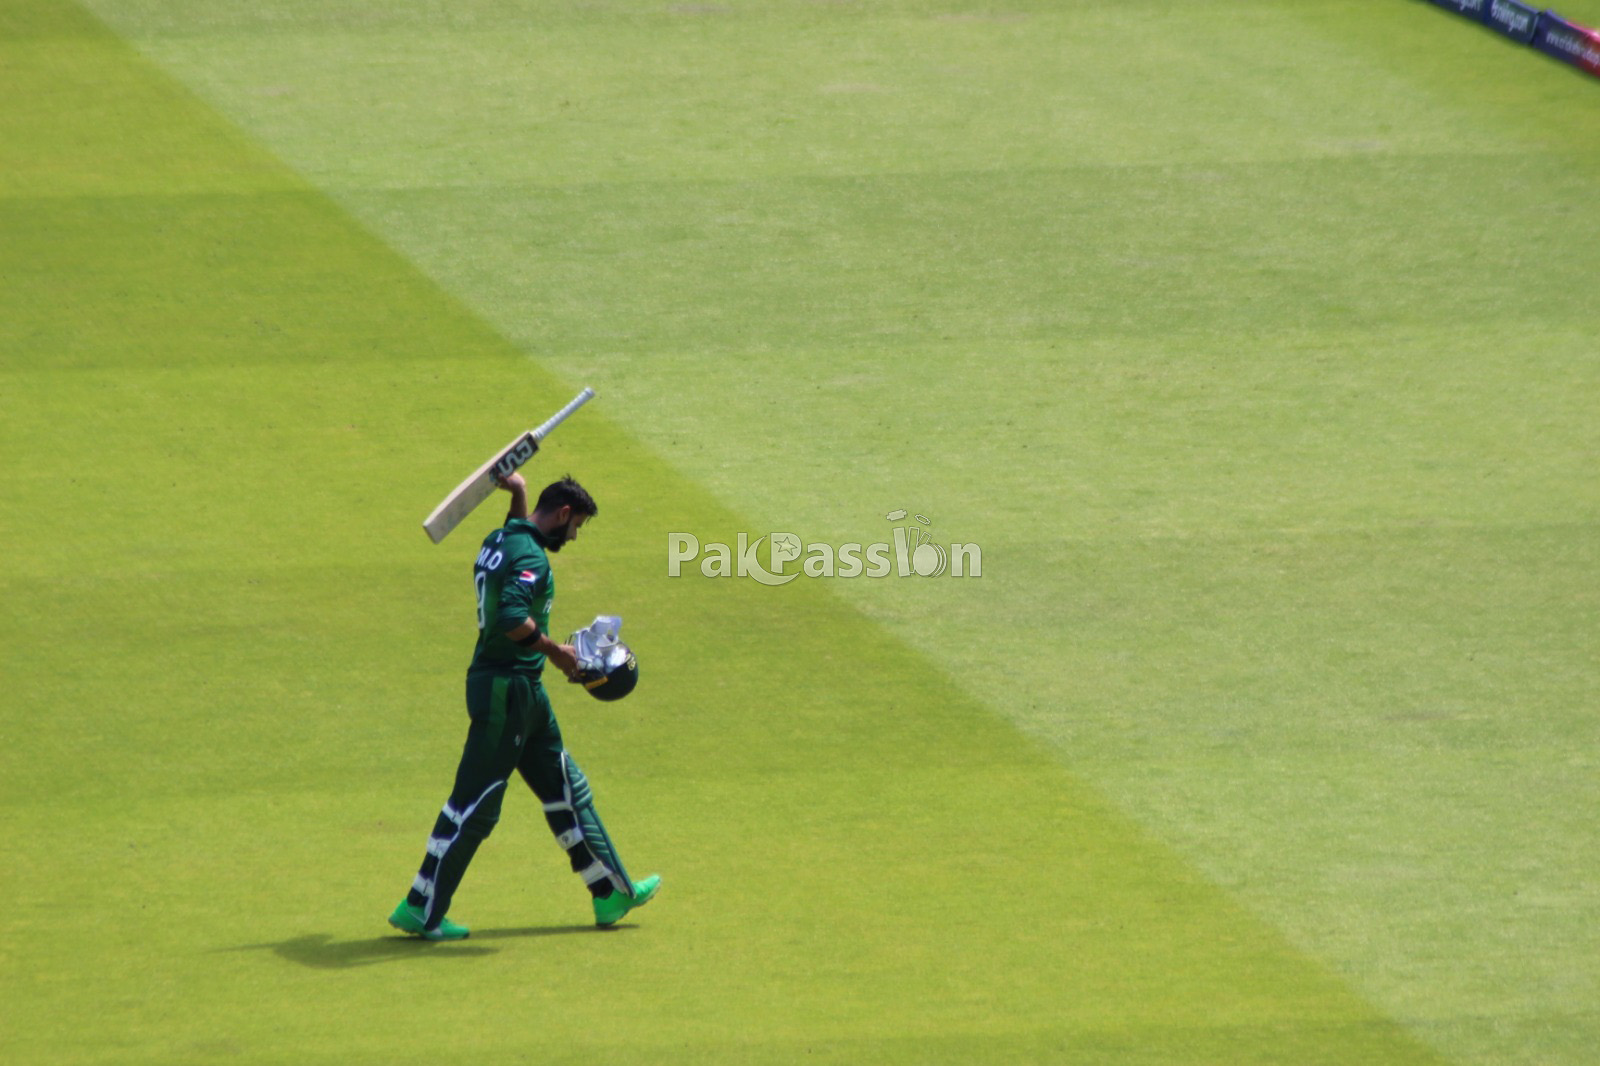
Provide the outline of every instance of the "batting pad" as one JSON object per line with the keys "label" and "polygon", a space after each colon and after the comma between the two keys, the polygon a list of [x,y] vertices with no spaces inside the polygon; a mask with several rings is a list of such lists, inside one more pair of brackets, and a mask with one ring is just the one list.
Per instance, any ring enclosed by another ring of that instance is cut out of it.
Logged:
{"label": "batting pad", "polygon": [[591,867],[580,872],[586,883],[591,884],[607,878],[616,890],[632,895],[632,883],[602,822],[593,806],[592,793],[586,778],[570,755],[563,750],[561,757],[563,776],[563,800],[544,803],[543,808],[546,812],[567,811],[572,813],[577,823],[577,829],[563,836],[562,845],[569,848],[577,839],[568,840],[575,832],[586,845],[596,861]]}

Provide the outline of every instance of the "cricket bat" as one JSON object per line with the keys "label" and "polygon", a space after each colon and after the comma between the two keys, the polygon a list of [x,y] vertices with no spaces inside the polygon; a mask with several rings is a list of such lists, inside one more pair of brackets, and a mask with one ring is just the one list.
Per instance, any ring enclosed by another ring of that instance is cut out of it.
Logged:
{"label": "cricket bat", "polygon": [[496,489],[495,478],[509,476],[529,460],[538,450],[540,442],[561,423],[596,394],[592,388],[585,387],[576,397],[540,426],[522,433],[487,461],[449,493],[424,521],[423,526],[433,543],[438,544]]}

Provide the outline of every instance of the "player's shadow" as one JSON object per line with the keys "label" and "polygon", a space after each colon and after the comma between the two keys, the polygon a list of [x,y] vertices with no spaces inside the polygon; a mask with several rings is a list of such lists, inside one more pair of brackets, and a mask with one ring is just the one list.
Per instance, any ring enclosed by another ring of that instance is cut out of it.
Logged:
{"label": "player's shadow", "polygon": [[280,942],[249,945],[223,950],[236,951],[270,951],[288,961],[315,969],[345,969],[407,960],[481,957],[498,952],[499,948],[482,944],[486,941],[585,933],[604,935],[636,927],[621,926],[604,929],[588,925],[476,930],[466,941],[434,943],[410,936],[394,935],[341,942],[326,934],[312,934]]}

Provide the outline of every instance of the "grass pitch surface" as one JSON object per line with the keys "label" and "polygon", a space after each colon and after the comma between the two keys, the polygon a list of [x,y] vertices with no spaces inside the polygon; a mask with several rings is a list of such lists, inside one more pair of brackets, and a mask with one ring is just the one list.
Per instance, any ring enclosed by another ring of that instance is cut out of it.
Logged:
{"label": "grass pitch surface", "polygon": [[[4,554],[2,791],[14,849],[0,952],[0,1054],[15,1062],[582,1060],[604,1053],[664,1061],[1583,1062],[1597,1035],[1594,663],[1597,84],[1420,4],[810,5],[94,4],[95,12],[28,0],[0,12],[0,547]],[[662,897],[616,932],[597,934],[530,797],[514,794],[457,899],[473,940],[431,947],[388,936],[382,920],[409,880],[459,749],[475,525],[434,549],[415,526],[472,464],[590,381],[602,392],[537,462],[580,474],[603,515],[559,565],[563,625],[619,610],[645,665],[639,693],[606,709],[556,689],[558,714],[634,873],[664,872]],[[936,535],[983,545],[982,579],[754,583],[664,577],[666,532],[795,531],[810,542],[885,539],[892,508],[931,515]]]}

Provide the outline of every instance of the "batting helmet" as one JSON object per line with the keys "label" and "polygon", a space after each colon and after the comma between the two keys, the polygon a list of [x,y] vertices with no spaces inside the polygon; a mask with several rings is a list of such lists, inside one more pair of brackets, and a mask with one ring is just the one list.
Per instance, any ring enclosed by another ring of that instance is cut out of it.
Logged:
{"label": "batting helmet", "polygon": [[619,638],[621,619],[616,616],[599,616],[589,627],[574,634],[571,639],[579,665],[577,680],[595,698],[606,702],[621,699],[635,688],[638,678],[637,656]]}

